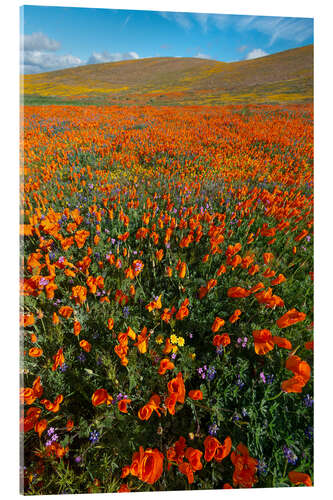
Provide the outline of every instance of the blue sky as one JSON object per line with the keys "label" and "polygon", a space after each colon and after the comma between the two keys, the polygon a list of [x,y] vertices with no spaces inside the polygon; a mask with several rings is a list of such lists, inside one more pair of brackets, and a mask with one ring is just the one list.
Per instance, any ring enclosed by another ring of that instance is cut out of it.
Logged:
{"label": "blue sky", "polygon": [[21,71],[27,74],[41,72],[94,63],[163,56],[199,57],[228,62],[250,59],[313,43],[313,19],[308,18],[186,13],[58,7],[23,6],[21,10]]}

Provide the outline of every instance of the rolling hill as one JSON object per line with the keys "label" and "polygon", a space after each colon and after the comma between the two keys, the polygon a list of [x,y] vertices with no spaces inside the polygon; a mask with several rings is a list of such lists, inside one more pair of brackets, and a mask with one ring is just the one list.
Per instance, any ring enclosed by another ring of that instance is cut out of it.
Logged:
{"label": "rolling hill", "polygon": [[311,102],[313,98],[313,44],[303,47],[294,49],[255,59],[229,63],[197,58],[175,58],[171,57],[153,58],[90,65],[44,73],[22,76],[21,91],[24,96],[24,104],[60,103],[129,104],[210,104]]}

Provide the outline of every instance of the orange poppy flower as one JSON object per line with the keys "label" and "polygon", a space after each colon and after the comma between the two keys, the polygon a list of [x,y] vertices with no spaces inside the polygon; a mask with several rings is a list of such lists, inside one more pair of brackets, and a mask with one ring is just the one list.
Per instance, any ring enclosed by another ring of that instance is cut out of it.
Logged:
{"label": "orange poppy flower", "polygon": [[35,423],[34,429],[38,434],[39,438],[40,438],[42,434],[45,430],[47,428],[48,422],[46,419],[43,419]]}
{"label": "orange poppy flower", "polygon": [[92,398],[92,402],[93,406],[98,406],[107,402],[108,397],[108,393],[105,389],[101,388],[102,389],[98,389],[93,393]]}
{"label": "orange poppy flower", "polygon": [[178,468],[180,472],[187,476],[188,482],[190,484],[191,484],[195,481],[194,480],[193,470],[189,462],[183,462],[179,464]]}
{"label": "orange poppy flower", "polygon": [[87,295],[87,288],[84,286],[76,286],[72,288],[72,292],[71,299],[74,299],[76,305],[81,305],[86,301]]}
{"label": "orange poppy flower", "polygon": [[309,380],[311,375],[311,369],[308,363],[297,356],[293,355],[288,358],[285,365],[286,369],[290,370],[291,371],[296,375],[298,375],[302,376],[306,384]]}
{"label": "orange poppy flower", "polygon": [[20,316],[20,326],[24,326],[24,328],[28,327],[33,325],[35,321],[34,318],[34,314],[30,313],[29,314],[25,314]]}
{"label": "orange poppy flower", "polygon": [[34,393],[37,398],[39,398],[42,396],[43,392],[43,388],[40,382],[41,379],[39,375],[34,381],[33,384],[32,388]]}
{"label": "orange poppy flower", "polygon": [[160,375],[164,375],[165,374],[167,370],[171,370],[174,369],[175,365],[167,358],[165,358],[160,361],[160,364],[158,372]]}
{"label": "orange poppy flower", "polygon": [[132,459],[132,463],[130,467],[131,474],[135,476],[140,480],[149,484],[153,484],[161,477],[163,470],[163,463],[164,457],[162,453],[157,449],[151,449],[149,448],[145,450],[141,446],[138,452],[134,453]]}
{"label": "orange poppy flower", "polygon": [[272,253],[268,252],[263,254],[264,263],[267,264],[272,260],[274,259],[274,255]]}
{"label": "orange poppy flower", "polygon": [[56,355],[53,356],[54,363],[52,367],[52,371],[55,371],[58,367],[63,365],[64,361],[63,349],[61,348],[57,351]]}
{"label": "orange poppy flower", "polygon": [[148,420],[152,414],[153,410],[151,406],[147,404],[140,408],[138,412],[138,416],[140,420]]}
{"label": "orange poppy flower", "polygon": [[218,317],[216,317],[211,328],[212,332],[215,333],[225,324],[225,320]]}
{"label": "orange poppy flower", "polygon": [[306,314],[301,312],[299,312],[294,308],[293,308],[286,313],[276,321],[277,326],[280,328],[284,328],[292,325],[302,321],[306,318]]}
{"label": "orange poppy flower", "polygon": [[259,355],[264,355],[268,352],[274,348],[274,344],[272,336],[270,331],[266,329],[261,329],[263,330],[259,330],[253,331],[253,335],[255,348],[255,352]]}
{"label": "orange poppy flower", "polygon": [[90,352],[91,350],[91,344],[87,341],[83,339],[84,340],[81,340],[79,344],[82,349],[86,352]]}
{"label": "orange poppy flower", "polygon": [[74,238],[78,248],[81,249],[84,245],[87,239],[90,235],[90,232],[88,231],[82,230],[75,232]]}
{"label": "orange poppy flower", "polygon": [[286,281],[286,279],[284,275],[283,274],[279,274],[275,279],[271,281],[271,285],[273,286],[278,285]]}
{"label": "orange poppy flower", "polygon": [[185,452],[185,457],[189,462],[194,472],[202,469],[203,466],[201,462],[201,458],[203,454],[200,450],[192,448],[193,447],[188,447]]}
{"label": "orange poppy flower", "polygon": [[127,492],[125,493],[131,492],[131,491],[127,485],[126,483],[122,483],[117,491],[118,493],[122,493]]}
{"label": "orange poppy flower", "polygon": [[74,424],[73,420],[69,419],[68,420],[66,424],[66,428],[69,433],[73,428],[74,426]]}
{"label": "orange poppy flower", "polygon": [[292,349],[292,345],[290,341],[287,339],[282,337],[274,336],[273,335],[272,339],[275,345],[276,345],[281,348],[284,348],[290,350]]}
{"label": "orange poppy flower", "polygon": [[32,388],[22,388],[20,391],[20,397],[21,403],[26,403],[24,404],[31,405],[36,400],[36,396],[37,397]]}
{"label": "orange poppy flower", "polygon": [[217,347],[221,345],[224,347],[225,347],[230,344],[231,341],[229,335],[226,333],[225,333],[221,335],[218,334],[214,336],[213,341],[213,345]]}
{"label": "orange poppy flower", "polygon": [[185,397],[185,387],[183,379],[181,372],[179,372],[176,378],[170,380],[168,384],[168,388],[169,394],[176,394],[177,398],[176,397],[176,401],[182,404],[184,403]]}
{"label": "orange poppy flower", "polygon": [[219,462],[223,460],[230,452],[232,443],[231,444],[231,439],[228,435],[223,444],[217,439],[211,436],[207,436],[204,441],[205,452],[204,457],[207,462],[209,462],[214,459]]}
{"label": "orange poppy flower", "polygon": [[290,379],[283,381],[281,385],[281,389],[285,392],[292,393],[301,393],[304,386],[305,386],[305,382],[303,378],[303,377],[296,375]]}
{"label": "orange poppy flower", "polygon": [[291,482],[296,485],[303,484],[308,487],[312,486],[312,481],[309,475],[308,474],[296,471],[292,471],[288,473],[288,477]]}
{"label": "orange poppy flower", "polygon": [[43,352],[42,348],[34,347],[30,349],[28,353],[30,357],[32,357],[36,358],[42,356]]}
{"label": "orange poppy flower", "polygon": [[250,292],[241,287],[233,287],[229,288],[227,293],[228,297],[233,298],[242,298],[246,297],[250,295]]}
{"label": "orange poppy flower", "polygon": [[131,327],[128,327],[126,333],[126,334],[131,340],[135,340],[136,338],[136,334]]}
{"label": "orange poppy flower", "polygon": [[201,390],[192,390],[190,391],[189,391],[188,395],[191,399],[196,400],[202,400],[203,398],[203,394]]}
{"label": "orange poppy flower", "polygon": [[304,346],[306,349],[311,350],[313,351],[314,349],[314,341],[309,341],[305,343]]}
{"label": "orange poppy flower", "polygon": [[236,452],[232,452],[230,457],[232,462],[234,466],[233,481],[234,486],[238,486],[245,488],[251,488],[257,481],[256,473],[258,461],[250,456],[247,447],[241,443],[236,447]]}
{"label": "orange poppy flower", "polygon": [[74,335],[77,336],[80,334],[81,330],[81,325],[79,321],[74,321],[73,330]]}
{"label": "orange poppy flower", "polygon": [[119,411],[124,413],[128,413],[127,406],[127,405],[131,403],[131,400],[129,399],[123,399],[119,401],[118,402],[118,407]]}
{"label": "orange poppy flower", "polygon": [[242,313],[242,311],[238,309],[237,308],[231,316],[230,315],[229,322],[231,323],[235,323],[239,318]]}
{"label": "orange poppy flower", "polygon": [[73,309],[69,306],[62,306],[61,308],[60,306],[59,313],[60,315],[67,319],[72,315],[73,311]]}

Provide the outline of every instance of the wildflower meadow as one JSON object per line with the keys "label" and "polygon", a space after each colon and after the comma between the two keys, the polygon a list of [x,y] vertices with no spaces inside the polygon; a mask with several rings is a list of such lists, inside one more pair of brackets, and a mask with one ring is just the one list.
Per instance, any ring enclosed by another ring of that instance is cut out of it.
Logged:
{"label": "wildflower meadow", "polygon": [[180,105],[176,106],[40,105],[22,107],[21,195],[21,393],[22,492],[27,495],[45,494],[286,487],[312,486],[313,477],[313,104]]}

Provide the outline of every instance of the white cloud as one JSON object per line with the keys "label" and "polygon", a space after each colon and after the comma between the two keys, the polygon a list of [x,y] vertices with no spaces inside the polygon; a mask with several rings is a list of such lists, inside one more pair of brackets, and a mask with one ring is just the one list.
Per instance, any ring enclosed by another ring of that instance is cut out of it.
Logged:
{"label": "white cloud", "polygon": [[31,51],[26,51],[22,54],[22,58],[23,68],[24,73],[38,73],[60,69],[78,66],[84,64],[84,61],[77,57],[70,55],[58,55],[50,53],[34,50]]}
{"label": "white cloud", "polygon": [[22,49],[26,51],[33,51],[35,50],[40,51],[55,51],[60,48],[60,44],[58,41],[51,39],[45,35],[41,32],[37,32],[30,35],[24,35],[21,40],[22,45]]}
{"label": "white cloud", "polygon": [[207,55],[203,53],[198,52],[198,54],[193,57],[197,58],[206,59],[210,59],[213,58],[209,55]]}
{"label": "white cloud", "polygon": [[159,12],[159,13],[163,18],[169,20],[167,21],[175,22],[180,26],[187,31],[191,29],[192,28],[192,24],[191,22],[188,14],[175,12]]}
{"label": "white cloud", "polygon": [[87,64],[93,64],[111,62],[115,62],[124,60],[139,59],[139,55],[135,52],[121,53],[110,53],[107,51],[102,52],[104,53],[99,53],[93,52],[93,53],[89,58],[87,62]]}
{"label": "white cloud", "polygon": [[254,59],[262,57],[269,55],[269,54],[264,51],[260,48],[255,48],[257,49],[254,49],[250,52],[248,53],[246,58],[247,60]]}
{"label": "white cloud", "polygon": [[301,43],[313,36],[313,20],[309,18],[293,18],[275,17],[253,16],[242,16],[238,21],[236,26],[239,31],[248,30],[254,30],[270,36],[269,47],[278,39],[283,39],[290,40]]}
{"label": "white cloud", "polygon": [[202,29],[203,32],[206,33],[208,29],[208,21],[209,15],[207,14],[193,14],[195,18],[200,25]]}

